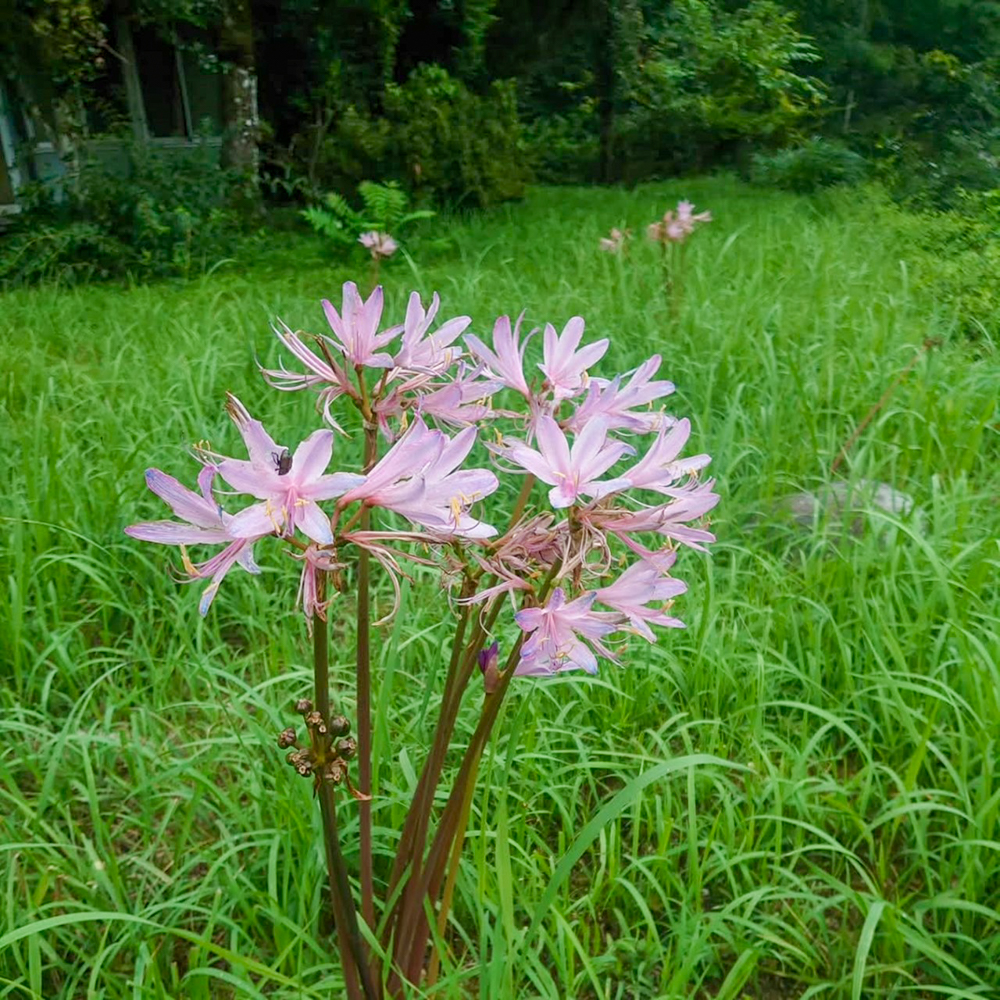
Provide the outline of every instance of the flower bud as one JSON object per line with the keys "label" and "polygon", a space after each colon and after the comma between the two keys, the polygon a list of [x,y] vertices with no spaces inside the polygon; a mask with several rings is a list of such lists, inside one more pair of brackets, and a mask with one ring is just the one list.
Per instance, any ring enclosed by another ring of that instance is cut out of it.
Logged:
{"label": "flower bud", "polygon": [[336,745],[338,755],[344,759],[350,759],[354,757],[357,751],[357,745],[356,740],[352,737],[347,737],[338,740]]}
{"label": "flower bud", "polygon": [[279,748],[286,749],[295,746],[297,741],[296,730],[292,727],[288,727],[278,735],[277,740]]}
{"label": "flower bud", "polygon": [[483,675],[485,694],[492,694],[496,689],[500,680],[500,672],[498,666],[498,655],[499,649],[498,644],[495,640],[491,645],[480,651],[478,655],[478,664]]}
{"label": "flower bud", "polygon": [[295,704],[295,711],[304,715],[312,711],[313,705],[309,699],[300,699]]}

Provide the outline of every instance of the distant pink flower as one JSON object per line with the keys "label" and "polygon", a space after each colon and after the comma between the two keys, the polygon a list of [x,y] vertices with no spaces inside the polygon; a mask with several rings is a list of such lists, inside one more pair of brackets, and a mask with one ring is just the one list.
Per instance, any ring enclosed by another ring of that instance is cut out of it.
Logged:
{"label": "distant pink flower", "polygon": [[346,282],[343,287],[342,312],[338,312],[329,300],[323,300],[322,304],[328,321],[335,336],[325,338],[351,365],[379,368],[390,368],[393,364],[392,356],[380,350],[398,335],[401,328],[397,326],[379,333],[378,329],[383,309],[383,291],[381,286],[376,287],[367,301],[363,301],[354,282]]}
{"label": "distant pink flower", "polygon": [[523,357],[528,338],[521,344],[519,340],[522,315],[512,329],[509,317],[505,316],[499,317],[495,324],[493,334],[493,351],[474,335],[467,335],[464,339],[470,351],[486,366],[488,376],[501,382],[530,400],[532,395],[524,374]]}
{"label": "distant pink flower", "polygon": [[634,454],[634,449],[624,443],[607,439],[607,423],[599,418],[592,421],[577,435],[571,449],[563,431],[550,415],[541,415],[536,426],[537,451],[521,441],[506,442],[493,448],[552,487],[549,493],[550,504],[557,509],[569,507],[581,496],[599,498],[628,487],[628,479],[618,478],[602,482],[598,479],[624,455]]}
{"label": "distant pink flower", "polygon": [[710,211],[695,214],[693,211],[695,206],[690,202],[686,200],[682,200],[678,203],[676,211],[678,220],[684,225],[689,226],[692,230],[696,224],[705,223],[712,221],[712,216]]}
{"label": "distant pink flower", "polygon": [[609,341],[605,338],[577,350],[584,331],[584,320],[580,317],[572,317],[567,323],[560,337],[552,324],[546,324],[543,336],[543,362],[538,366],[546,376],[546,387],[552,390],[556,401],[576,395],[586,386],[586,369],[599,361],[607,351]]}
{"label": "distant pink flower", "polygon": [[[160,544],[181,546],[185,567],[191,580],[211,578],[211,583],[202,596],[199,606],[201,616],[206,614],[223,580],[232,566],[238,563],[247,571],[255,574],[261,572],[253,559],[253,544],[263,536],[234,538],[228,529],[233,518],[222,511],[212,494],[211,487],[216,471],[215,466],[205,466],[197,479],[202,493],[195,493],[170,476],[155,468],[146,469],[146,482],[150,490],[166,502],[181,521],[160,521],[139,523],[125,528],[125,533],[131,537]],[[211,559],[199,565],[191,564],[183,547],[197,544],[223,544],[227,547]]]}
{"label": "distant pink flower", "polygon": [[360,235],[358,241],[369,250],[373,259],[385,259],[390,257],[398,250],[398,245],[391,235],[375,231],[370,231]]}
{"label": "distant pink flower", "polygon": [[647,228],[647,234],[650,240],[663,243],[674,242],[679,243],[684,241],[694,230],[698,224],[706,223],[713,220],[710,212],[693,214],[693,203],[683,200],[678,203],[676,211],[667,211],[661,221],[650,224]]}
{"label": "distant pink flower", "polygon": [[689,438],[691,427],[689,419],[683,418],[670,429],[662,428],[657,438],[639,462],[626,472],[632,488],[647,489],[669,494],[678,492],[672,487],[678,480],[701,470],[711,462],[711,457],[705,454],[678,460],[678,456]]}
{"label": "distant pink flower", "polygon": [[393,360],[394,368],[434,375],[442,375],[461,355],[461,348],[451,346],[472,322],[469,316],[461,316],[448,320],[432,333],[427,333],[439,310],[440,300],[437,292],[433,294],[430,308],[424,311],[418,292],[413,291],[410,296],[403,329],[400,349]]}
{"label": "distant pink flower", "polygon": [[301,443],[293,454],[275,443],[259,421],[252,419],[243,404],[230,393],[226,408],[244,439],[249,455],[249,461],[225,458],[218,463],[219,473],[234,489],[263,500],[234,515],[229,525],[230,534],[240,537],[258,537],[273,533],[290,537],[298,527],[312,541],[322,544],[332,544],[333,540],[329,519],[317,502],[334,498],[363,481],[363,477],[350,473],[324,474],[332,456],[333,430],[317,430]]}
{"label": "distant pink flower", "polygon": [[409,428],[361,482],[340,498],[341,507],[357,501],[394,511],[437,534],[481,539],[497,533],[495,528],[470,516],[467,512],[474,503],[491,494],[499,487],[496,476],[487,469],[457,470],[475,444],[477,429],[470,426],[451,439],[441,431],[429,429],[422,419],[417,417]]}
{"label": "distant pink flower", "polygon": [[596,600],[624,614],[631,627],[650,642],[656,642],[656,637],[648,625],[652,624],[668,627],[683,627],[683,622],[666,614],[664,610],[647,607],[650,602],[669,600],[685,592],[687,588],[685,583],[665,575],[667,564],[672,563],[674,554],[670,553],[668,560],[661,559],[657,565],[643,559],[628,567],[615,582],[596,591]]}
{"label": "distant pink flower", "polygon": [[619,614],[591,610],[597,594],[590,592],[568,603],[562,588],[555,588],[544,608],[527,608],[515,614],[515,620],[523,632],[532,633],[522,647],[520,661],[515,671],[516,675],[539,676],[575,669],[582,669],[592,674],[597,673],[597,660],[591,647],[604,657],[616,663],[614,655],[600,642],[603,638],[619,629],[623,621]]}
{"label": "distant pink flower", "polygon": [[608,237],[601,237],[599,241],[600,250],[611,253],[616,253],[620,252],[624,249],[626,241],[631,237],[631,230],[627,229],[623,231],[617,228],[612,228]]}
{"label": "distant pink flower", "polygon": [[647,433],[674,422],[673,418],[657,411],[648,410],[648,403],[674,392],[674,383],[664,380],[656,381],[652,380],[661,363],[660,355],[654,355],[635,370],[625,385],[621,386],[622,375],[609,381],[604,379],[590,379],[586,395],[573,414],[565,422],[566,428],[577,433],[592,420],[598,417],[605,419],[609,430],[619,429],[639,433]]}

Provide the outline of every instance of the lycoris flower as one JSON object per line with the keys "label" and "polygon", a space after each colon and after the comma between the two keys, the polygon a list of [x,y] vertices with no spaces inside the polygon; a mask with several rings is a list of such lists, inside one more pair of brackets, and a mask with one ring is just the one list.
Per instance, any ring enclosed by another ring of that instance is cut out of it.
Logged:
{"label": "lycoris flower", "polygon": [[330,301],[324,299],[322,303],[329,324],[334,334],[334,338],[325,338],[351,365],[378,368],[390,368],[393,364],[392,356],[380,350],[399,335],[400,327],[394,327],[380,333],[378,329],[383,309],[383,292],[381,286],[376,287],[366,302],[362,300],[355,283],[349,281],[343,285],[342,310],[339,314]]}
{"label": "lycoris flower", "polygon": [[472,322],[469,316],[456,317],[442,324],[434,333],[427,333],[439,310],[440,301],[436,291],[432,297],[430,308],[425,311],[417,291],[410,294],[401,340],[401,348],[393,360],[394,369],[434,375],[441,375],[448,370],[461,355],[461,349],[451,346]]}
{"label": "lycoris flower", "polygon": [[591,646],[605,658],[615,661],[615,655],[601,643],[602,639],[620,628],[623,620],[621,615],[611,612],[598,612],[591,610],[597,594],[587,593],[570,602],[566,601],[563,589],[557,587],[553,591],[545,607],[524,609],[515,615],[515,620],[523,632],[532,633],[522,647],[520,659],[515,672],[519,675],[538,676],[576,669],[582,669],[593,674],[597,674],[597,661]]}
{"label": "lycoris flower", "polygon": [[631,236],[631,230],[627,229],[623,230],[616,228],[612,228],[608,237],[601,237],[599,240],[599,246],[601,250],[609,253],[620,253],[625,247],[626,242]]}
{"label": "lycoris flower", "polygon": [[486,366],[488,377],[500,381],[503,385],[515,390],[527,399],[531,399],[532,395],[525,378],[523,358],[529,337],[523,343],[519,342],[522,315],[512,329],[509,317],[504,316],[497,319],[494,327],[493,338],[494,350],[489,349],[476,335],[467,335],[464,339],[470,351]]}
{"label": "lycoris flower", "polygon": [[683,627],[683,621],[666,614],[665,610],[647,607],[649,603],[655,601],[667,601],[687,591],[685,582],[667,576],[665,571],[674,561],[675,553],[671,552],[662,555],[658,561],[641,560],[628,567],[615,582],[596,591],[596,601],[604,604],[625,615],[631,628],[650,642],[656,642],[656,637],[649,626],[653,624],[665,627]]}
{"label": "lycoris flower", "polygon": [[360,235],[358,241],[369,250],[373,259],[386,259],[392,256],[398,248],[398,244],[391,235],[375,231],[370,231]]}
{"label": "lycoris flower", "polygon": [[682,459],[677,458],[690,436],[691,424],[685,417],[669,429],[663,427],[644,457],[626,473],[632,488],[652,490],[676,495],[677,491],[673,486],[679,479],[695,474],[708,465],[712,458],[704,454]]}
{"label": "lycoris flower", "polygon": [[677,204],[676,211],[667,211],[661,221],[650,224],[647,228],[647,235],[651,241],[663,243],[681,243],[693,232],[697,225],[712,221],[712,216],[710,212],[694,214],[692,202],[682,200]]}
{"label": "lycoris flower", "polygon": [[592,378],[589,382],[586,395],[565,423],[567,429],[577,433],[593,419],[599,417],[606,421],[609,431],[622,430],[638,433],[648,433],[675,422],[673,417],[648,408],[652,402],[674,392],[674,383],[664,380],[652,381],[661,363],[660,355],[654,355],[635,370],[625,385],[621,386],[622,375],[618,375],[611,380]]}
{"label": "lycoris flower", "polygon": [[297,527],[313,541],[323,545],[334,542],[329,518],[320,508],[317,502],[337,497],[364,480],[360,475],[349,473],[326,474],[333,450],[333,430],[316,430],[291,453],[276,443],[258,421],[253,419],[240,401],[230,393],[227,408],[242,436],[249,454],[249,461],[225,458],[218,463],[219,474],[238,492],[249,494],[265,502],[252,505],[234,516],[229,523],[229,534],[238,537],[260,537],[272,533],[291,537]]}
{"label": "lycoris flower", "polygon": [[[211,578],[210,586],[204,591],[198,610],[205,616],[223,580],[233,565],[238,564],[250,573],[257,574],[260,570],[253,558],[253,544],[263,536],[234,538],[228,529],[233,518],[222,511],[211,492],[212,483],[217,471],[214,466],[205,466],[198,478],[200,494],[192,491],[170,476],[155,468],[146,469],[146,482],[149,489],[167,503],[180,521],[143,522],[125,528],[125,533],[131,537],[160,544],[181,546],[185,568],[191,580]],[[187,556],[185,546],[197,544],[224,544],[226,549],[201,565],[192,564]]]}
{"label": "lycoris flower", "polygon": [[470,516],[467,511],[476,502],[492,494],[498,488],[498,480],[490,470],[478,469],[456,471],[472,449],[477,435],[477,428],[469,427],[451,439],[441,431],[430,429],[418,416],[408,430],[363,480],[341,496],[339,506],[346,506],[356,501],[394,511],[440,535],[482,538],[496,534],[496,529]]}
{"label": "lycoris flower", "polygon": [[551,390],[555,401],[577,395],[586,385],[586,369],[599,361],[607,350],[609,342],[606,338],[577,350],[584,331],[584,319],[574,316],[567,323],[560,337],[552,324],[546,324],[543,336],[543,360],[538,366],[546,377],[545,387]]}
{"label": "lycoris flower", "polygon": [[537,420],[536,431],[539,451],[520,441],[513,441],[494,448],[499,452],[552,487],[549,493],[550,502],[555,509],[570,507],[582,496],[597,499],[628,487],[629,481],[623,477],[600,482],[600,477],[623,456],[634,454],[634,449],[626,443],[608,439],[606,422],[599,418],[587,424],[570,447],[563,431],[551,416],[543,415]]}

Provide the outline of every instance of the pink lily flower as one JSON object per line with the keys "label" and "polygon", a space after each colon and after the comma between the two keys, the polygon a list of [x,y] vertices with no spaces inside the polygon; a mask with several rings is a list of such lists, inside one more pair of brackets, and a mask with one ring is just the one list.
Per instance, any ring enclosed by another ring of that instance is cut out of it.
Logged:
{"label": "pink lily flower", "polygon": [[690,421],[685,417],[668,429],[661,429],[656,440],[640,461],[627,472],[632,488],[648,489],[673,495],[678,492],[671,485],[683,477],[692,475],[705,468],[712,460],[706,453],[677,461],[677,457],[689,438],[691,429]]}
{"label": "pink lily flower", "polygon": [[428,331],[439,310],[440,300],[437,292],[433,293],[430,307],[425,313],[418,293],[414,291],[410,296],[402,334],[400,351],[396,355],[393,362],[395,369],[418,372],[440,376],[461,356],[461,348],[451,346],[472,322],[469,316],[459,316],[445,322],[433,333],[428,335]]}
{"label": "pink lily flower", "polygon": [[400,331],[400,327],[394,327],[379,333],[378,328],[383,308],[383,291],[381,286],[376,287],[367,301],[363,301],[354,282],[346,282],[343,286],[342,315],[338,312],[329,300],[322,301],[325,314],[335,336],[325,338],[351,365],[378,368],[391,368],[393,363],[392,356],[380,350],[396,337]]}
{"label": "pink lily flower", "polygon": [[689,226],[689,231],[694,229],[695,225],[712,221],[712,215],[710,211],[695,214],[693,211],[695,206],[690,201],[684,200],[680,200],[676,208],[677,219],[684,225]]}
{"label": "pink lily flower", "polygon": [[308,388],[318,389],[324,418],[331,426],[340,429],[330,412],[331,404],[343,394],[355,399],[359,398],[358,392],[351,382],[347,372],[339,365],[321,358],[304,344],[300,334],[292,331],[283,322],[279,321],[280,327],[273,327],[275,334],[283,346],[307,368],[305,373],[289,371],[282,366],[278,369],[261,369],[262,375],[271,386],[282,391],[295,391]]}
{"label": "pink lily flower", "polygon": [[555,588],[544,608],[527,608],[515,614],[515,620],[523,632],[532,633],[524,644],[515,674],[525,676],[541,676],[574,669],[582,669],[592,674],[598,673],[597,660],[590,645],[602,656],[616,663],[616,657],[600,642],[604,637],[618,630],[624,619],[617,613],[592,611],[592,607],[597,595],[591,592],[567,603],[562,588]]}
{"label": "pink lily flower", "polygon": [[[250,573],[257,574],[260,570],[253,558],[253,544],[263,536],[234,538],[228,530],[233,519],[220,508],[211,491],[211,486],[217,470],[214,466],[205,466],[197,479],[201,493],[195,493],[170,476],[155,468],[147,469],[145,475],[148,488],[168,504],[180,521],[165,520],[135,524],[124,529],[128,536],[153,543],[180,546],[186,570],[191,580],[211,578],[211,582],[204,592],[199,604],[199,613],[205,616],[223,580],[231,568],[237,563]],[[192,544],[225,544],[226,549],[200,565],[191,564],[184,547]]]}
{"label": "pink lily flower", "polygon": [[629,479],[621,477],[601,482],[599,478],[623,456],[635,454],[633,447],[607,438],[607,422],[599,418],[592,421],[577,436],[571,449],[563,431],[552,417],[546,414],[538,418],[536,428],[537,451],[523,442],[513,441],[494,448],[499,452],[552,487],[549,493],[550,502],[555,509],[570,507],[582,496],[598,499],[629,486]]}
{"label": "pink lily flower", "polygon": [[441,431],[430,429],[418,416],[409,428],[363,480],[341,497],[338,506],[345,506],[356,501],[394,511],[437,535],[484,539],[497,533],[494,527],[470,516],[467,512],[475,502],[495,492],[499,484],[495,475],[487,469],[457,470],[472,449],[478,433],[476,427],[468,427],[451,439]]}
{"label": "pink lily flower", "polygon": [[316,430],[300,444],[293,455],[274,442],[261,423],[251,417],[241,402],[234,395],[228,394],[227,409],[240,432],[248,450],[249,461],[225,458],[217,464],[220,475],[238,492],[249,494],[265,502],[252,505],[235,515],[229,525],[230,532],[237,537],[259,537],[271,533],[291,537],[297,527],[313,541],[320,544],[333,544],[333,537],[329,519],[317,502],[341,496],[345,491],[363,481],[363,477],[352,473],[324,474],[332,456],[333,430]]}
{"label": "pink lily flower", "polygon": [[489,349],[476,335],[468,335],[464,338],[469,350],[487,367],[487,376],[520,393],[529,401],[532,395],[525,378],[523,366],[523,356],[530,336],[520,343],[520,327],[523,317],[523,312],[512,329],[509,317],[505,316],[499,317],[494,325],[493,338],[494,350]]}
{"label": "pink lily flower", "polygon": [[652,381],[661,363],[660,355],[654,355],[635,370],[623,388],[620,375],[610,381],[603,379],[590,379],[587,394],[576,410],[565,423],[567,429],[578,433],[595,418],[600,417],[606,419],[609,430],[619,429],[639,433],[647,433],[674,422],[672,417],[648,409],[636,412],[637,407],[649,406],[650,402],[675,392],[675,385],[668,380]]}
{"label": "pink lily flower", "polygon": [[679,491],[676,499],[662,505],[633,511],[623,509],[599,507],[581,512],[581,517],[594,527],[613,534],[644,558],[652,558],[654,554],[627,536],[634,533],[654,532],[695,549],[704,550],[704,545],[715,541],[714,534],[702,529],[688,527],[686,523],[701,518],[716,506],[721,498],[713,492],[714,481],[710,480]]}
{"label": "pink lily flower", "polygon": [[662,243],[673,242],[679,243],[684,241],[694,230],[697,224],[706,223],[713,220],[710,212],[693,214],[693,203],[683,200],[678,203],[676,211],[666,211],[662,221],[650,224],[647,228],[647,235],[651,240]]}
{"label": "pink lily flower", "polygon": [[671,578],[665,574],[665,570],[675,557],[675,553],[670,553],[667,560],[661,559],[655,564],[647,560],[641,560],[628,567],[615,582],[596,591],[596,600],[625,615],[631,627],[650,642],[656,642],[656,637],[649,626],[653,624],[668,627],[680,628],[685,626],[681,620],[667,615],[664,610],[645,606],[654,601],[668,601],[687,590],[687,585],[682,581]]}
{"label": "pink lily flower", "polygon": [[576,395],[585,387],[587,378],[586,369],[599,361],[607,351],[609,340],[604,338],[577,351],[584,329],[584,320],[580,317],[572,317],[567,323],[560,337],[551,323],[545,325],[543,339],[543,362],[538,365],[546,377],[546,387],[552,390],[556,401]]}
{"label": "pink lily flower", "polygon": [[391,235],[375,231],[370,231],[360,235],[358,240],[365,248],[369,250],[373,259],[386,259],[392,256],[398,248],[398,244]]}
{"label": "pink lily flower", "polygon": [[625,247],[626,242],[631,236],[631,230],[627,229],[623,231],[616,228],[612,228],[608,237],[601,237],[599,240],[599,246],[602,251],[612,253],[617,253],[622,251]]}

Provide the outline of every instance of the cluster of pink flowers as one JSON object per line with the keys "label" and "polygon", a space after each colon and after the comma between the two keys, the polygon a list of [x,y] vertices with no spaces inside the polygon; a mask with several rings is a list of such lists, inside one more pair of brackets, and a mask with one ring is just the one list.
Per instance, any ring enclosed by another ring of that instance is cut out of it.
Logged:
{"label": "cluster of pink flowers", "polygon": [[602,251],[610,253],[621,253],[626,247],[626,243],[631,237],[631,229],[626,229],[622,230],[617,228],[612,228],[608,237],[601,237],[599,241],[599,246]]}
{"label": "cluster of pink flowers", "polygon": [[[307,617],[326,614],[331,595],[316,586],[319,572],[343,582],[352,550],[366,549],[396,583],[408,560],[437,563],[460,605],[509,613],[496,618],[500,643],[522,642],[516,673],[543,676],[571,669],[597,670],[597,656],[618,662],[621,642],[629,633],[655,642],[652,626],[679,627],[670,605],[686,585],[670,575],[680,546],[701,549],[715,538],[701,523],[718,501],[712,481],[699,478],[709,456],[680,457],[692,430],[688,420],[671,417],[658,404],[675,389],[671,382],[656,378],[661,359],[655,355],[632,371],[603,378],[590,373],[610,347],[607,338],[584,344],[584,320],[573,316],[560,332],[547,323],[537,338],[504,315],[497,320],[489,343],[467,330],[472,320],[464,315],[434,325],[440,305],[436,294],[427,309],[414,291],[401,326],[382,327],[383,289],[363,300],[353,283],[346,283],[340,310],[324,301],[330,332],[312,338],[280,324],[275,333],[298,367],[262,370],[269,384],[284,391],[311,390],[326,424],[294,447],[276,441],[232,394],[226,407],[246,446],[247,459],[230,458],[202,448],[197,492],[154,468],[147,472],[147,486],[169,505],[176,519],[136,524],[125,530],[134,538],[180,547],[187,579],[210,581],[199,606],[205,614],[227,572],[236,565],[255,573],[254,547],[266,537],[282,539],[302,563],[298,598]],[[388,446],[365,469],[330,471],[337,431],[334,404],[357,408]],[[516,477],[523,488],[512,510],[496,503],[500,476]],[[188,545],[221,545],[219,553],[199,564],[189,559]],[[236,493],[251,498],[240,510],[223,511]]]}
{"label": "cluster of pink flowers", "polygon": [[369,231],[360,235],[358,241],[368,250],[374,260],[386,259],[392,256],[398,248],[398,242],[389,234],[376,231]]}
{"label": "cluster of pink flowers", "polygon": [[678,203],[675,210],[668,210],[662,220],[650,224],[647,228],[647,235],[650,240],[664,244],[684,242],[694,231],[698,224],[712,222],[712,216],[710,212],[694,213],[694,206],[690,201],[683,200]]}

